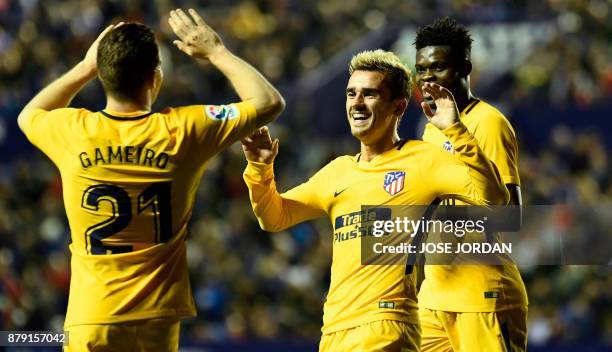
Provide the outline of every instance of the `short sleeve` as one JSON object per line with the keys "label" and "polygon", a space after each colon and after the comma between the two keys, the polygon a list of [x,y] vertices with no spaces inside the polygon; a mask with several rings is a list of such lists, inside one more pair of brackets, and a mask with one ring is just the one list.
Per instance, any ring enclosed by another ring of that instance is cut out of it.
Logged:
{"label": "short sleeve", "polygon": [[175,108],[176,114],[187,124],[186,129],[189,138],[194,142],[195,146],[207,151],[207,154],[214,154],[225,148],[249,133],[257,127],[256,120],[257,114],[254,106],[248,102],[241,102],[227,105],[195,105]]}
{"label": "short sleeve", "polygon": [[57,165],[64,154],[70,138],[69,131],[62,130],[68,127],[70,119],[75,119],[80,110],[72,108],[62,108],[49,111],[42,109],[35,109],[28,114],[22,121],[21,127],[23,132],[30,142],[44,153]]}
{"label": "short sleeve", "polygon": [[503,180],[504,184],[511,184],[520,185],[520,179],[518,171],[518,146],[515,133],[507,120],[503,116],[495,117],[482,122],[474,132],[474,135],[477,140],[479,145],[483,152],[496,166]]}

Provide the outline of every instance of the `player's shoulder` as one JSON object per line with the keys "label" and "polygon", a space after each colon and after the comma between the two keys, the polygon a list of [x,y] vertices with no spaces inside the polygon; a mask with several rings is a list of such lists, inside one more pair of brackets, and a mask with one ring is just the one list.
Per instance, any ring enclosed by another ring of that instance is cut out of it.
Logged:
{"label": "player's shoulder", "polygon": [[58,108],[50,111],[50,112],[61,113],[66,113],[85,114],[91,114],[97,112],[86,108],[65,107],[64,107],[62,108]]}
{"label": "player's shoulder", "polygon": [[420,161],[421,160],[429,160],[441,158],[449,158],[453,156],[450,153],[442,147],[438,145],[428,141],[418,140],[408,140],[405,144],[399,151],[401,158],[408,158],[413,157]]}
{"label": "player's shoulder", "polygon": [[343,155],[335,158],[330,161],[322,167],[320,171],[324,173],[331,172],[336,172],[342,169],[345,169],[349,167],[354,164],[356,156],[347,155]]}
{"label": "player's shoulder", "polygon": [[[408,154],[418,152],[428,152],[433,151],[437,152],[441,151],[441,148],[430,142],[421,140],[407,140],[403,146],[399,150],[401,153]],[[431,125],[435,128],[437,127]]]}
{"label": "player's shoulder", "polygon": [[190,126],[195,126],[200,125],[205,122],[204,115],[204,105],[186,105],[182,106],[168,106],[154,113],[149,117],[162,122],[171,128],[185,128],[190,129]]}
{"label": "player's shoulder", "polygon": [[81,136],[85,123],[91,120],[90,117],[96,114],[86,109],[72,108],[60,108],[52,110],[38,109],[33,109],[24,113],[20,114],[17,121],[20,128],[29,140],[35,145],[40,148],[45,148],[45,152],[49,152],[49,147],[58,144],[64,144],[68,141],[73,141],[75,136]]}
{"label": "player's shoulder", "polygon": [[473,106],[472,110],[470,113],[475,119],[482,123],[509,123],[508,120],[502,112],[497,108],[493,105],[485,101],[480,100],[477,104]]}
{"label": "player's shoulder", "polygon": [[[219,122],[226,120],[233,120],[245,115],[254,114],[254,108],[251,103],[242,102],[240,103],[236,103],[217,105],[202,104],[172,107],[168,107],[160,112],[162,114],[171,117],[190,118],[194,118],[200,121]],[[206,119],[202,119],[205,115]]]}
{"label": "player's shoulder", "polygon": [[86,108],[63,107],[51,110],[38,109],[34,110],[34,113],[51,114],[59,116],[65,116],[70,118],[75,115],[80,116],[85,116],[90,115],[96,113],[96,111],[93,111]]}
{"label": "player's shoulder", "polygon": [[359,154],[355,155],[342,155],[335,158],[330,161],[320,168],[316,173],[317,177],[329,179],[337,179],[339,175],[343,175],[350,174],[352,170],[358,169]]}
{"label": "player's shoulder", "polygon": [[471,116],[470,117],[478,127],[482,129],[482,128],[498,130],[509,130],[515,133],[509,121],[503,113],[498,109],[494,106],[486,102],[481,100],[474,106],[472,111],[470,112]]}
{"label": "player's shoulder", "polygon": [[31,121],[35,119],[42,122],[43,120],[48,121],[44,128],[56,127],[54,128],[68,128],[74,123],[83,120],[96,113],[88,109],[84,108],[63,107],[51,110],[37,109],[32,110],[25,118]]}
{"label": "player's shoulder", "polygon": [[157,114],[169,118],[176,118],[182,115],[192,115],[195,113],[202,114],[204,110],[204,105],[186,105],[184,106],[169,106],[162,109],[155,114]]}

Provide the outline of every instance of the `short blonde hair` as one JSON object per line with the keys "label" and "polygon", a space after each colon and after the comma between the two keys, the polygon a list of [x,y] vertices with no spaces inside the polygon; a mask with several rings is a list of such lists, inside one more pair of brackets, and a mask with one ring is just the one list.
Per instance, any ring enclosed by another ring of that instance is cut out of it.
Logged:
{"label": "short blonde hair", "polygon": [[412,74],[410,70],[400,59],[395,53],[389,51],[385,51],[381,49],[369,50],[363,51],[353,56],[349,65],[349,74],[353,75],[353,72],[359,70],[380,72],[385,74],[386,80],[391,92],[391,98],[394,99],[400,97],[410,100],[411,94],[413,87]]}

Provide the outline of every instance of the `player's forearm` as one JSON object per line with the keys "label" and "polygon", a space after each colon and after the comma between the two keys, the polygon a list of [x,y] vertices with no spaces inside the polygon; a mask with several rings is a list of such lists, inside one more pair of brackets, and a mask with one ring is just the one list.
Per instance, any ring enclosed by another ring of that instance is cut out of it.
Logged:
{"label": "player's forearm", "polygon": [[274,177],[272,164],[268,164],[249,162],[243,176],[246,184],[249,190],[249,195],[254,212],[262,229],[271,232],[281,231],[286,228],[288,224],[283,224],[278,214],[282,212],[282,200],[276,188]]}
{"label": "player's forearm", "polygon": [[19,116],[19,120],[33,110],[40,109],[51,110],[68,106],[74,97],[82,88],[82,87],[96,76],[96,72],[82,63],[79,63],[64,75],[54,81],[42,90],[24,107]]}
{"label": "player's forearm", "polygon": [[455,156],[469,168],[468,174],[471,182],[474,186],[478,196],[478,203],[483,203],[487,205],[504,205],[508,203],[509,195],[505,185],[495,167],[485,155],[479,147],[474,137],[460,121],[450,127],[442,131],[453,145]]}
{"label": "player's forearm", "polygon": [[29,102],[23,110],[39,109],[51,110],[68,106],[74,97],[83,87],[87,83],[91,80],[96,77],[96,72],[79,63],[69,71],[61,77],[57,79],[42,90]]}
{"label": "player's forearm", "polygon": [[257,110],[258,124],[260,126],[272,121],[284,110],[285,104],[284,99],[274,86],[269,83],[263,75],[245,61],[234,55],[228,49],[223,49],[208,58],[213,65],[223,73],[232,84],[241,100],[251,102]]}
{"label": "player's forearm", "polygon": [[304,221],[316,218],[324,215],[321,211],[311,208],[299,200],[284,198],[277,190],[273,170],[273,165],[254,162],[249,162],[244,173],[244,179],[249,189],[249,194],[254,212],[262,229],[271,232],[276,232],[284,230]]}

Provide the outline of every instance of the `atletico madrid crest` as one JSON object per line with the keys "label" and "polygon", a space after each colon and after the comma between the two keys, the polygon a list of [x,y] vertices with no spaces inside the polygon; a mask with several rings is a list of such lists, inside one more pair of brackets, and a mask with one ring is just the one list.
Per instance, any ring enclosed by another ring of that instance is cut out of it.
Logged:
{"label": "atletico madrid crest", "polygon": [[384,182],[383,187],[387,193],[388,193],[392,196],[402,191],[404,187],[405,173],[404,171],[392,171],[394,172],[389,172],[385,174]]}

